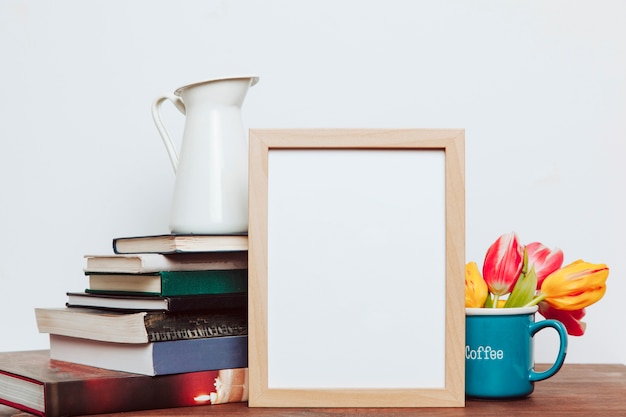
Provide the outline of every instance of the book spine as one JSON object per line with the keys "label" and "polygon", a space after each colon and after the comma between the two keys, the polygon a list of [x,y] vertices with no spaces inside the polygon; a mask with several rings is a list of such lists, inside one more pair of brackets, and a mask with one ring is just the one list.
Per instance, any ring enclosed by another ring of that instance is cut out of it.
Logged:
{"label": "book spine", "polygon": [[92,414],[101,414],[215,404],[219,403],[247,401],[248,389],[247,368],[194,372],[160,376],[156,378],[138,375],[129,377],[77,381],[55,384],[46,384],[46,417],[55,417]]}
{"label": "book spine", "polygon": [[246,368],[248,364],[248,337],[244,335],[203,339],[197,339],[186,341],[182,344],[178,341],[153,343],[153,362],[155,375],[164,375],[207,370],[233,368]]}
{"label": "book spine", "polygon": [[248,239],[247,235],[203,235],[181,234],[171,234],[169,235],[139,236],[135,237],[122,237],[114,238],[112,242],[113,252],[116,254],[165,254],[163,255],[186,253],[227,252],[244,251],[248,251]]}
{"label": "book spine", "polygon": [[238,293],[247,291],[248,279],[248,269],[241,270],[220,270],[198,271],[167,271],[161,272],[161,295],[167,296],[206,294],[221,294]]}
{"label": "book spine", "polygon": [[84,270],[86,275],[93,273],[156,273],[166,271],[224,270],[233,269],[248,269],[248,258],[246,250],[239,252],[217,252],[165,254],[110,255],[85,255],[86,263]]}
{"label": "book spine", "polygon": [[209,301],[202,295],[179,296],[167,297],[167,310],[171,312],[177,312],[201,310],[214,309],[226,309],[247,307],[248,299],[247,293],[235,293],[233,294],[220,294],[212,295]]}
{"label": "book spine", "polygon": [[247,325],[247,314],[246,310],[238,310],[231,314],[227,313],[195,314],[171,314],[165,313],[152,315],[148,314],[144,316],[144,322],[149,342],[157,342],[192,339],[231,336],[247,335],[248,330]]}

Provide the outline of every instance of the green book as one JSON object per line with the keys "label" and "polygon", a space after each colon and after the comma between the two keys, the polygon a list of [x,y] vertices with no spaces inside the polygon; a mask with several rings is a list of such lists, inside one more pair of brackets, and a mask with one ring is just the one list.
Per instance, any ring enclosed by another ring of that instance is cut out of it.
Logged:
{"label": "green book", "polygon": [[248,272],[247,268],[237,270],[214,270],[192,271],[164,271],[156,273],[142,274],[114,274],[88,273],[89,285],[85,292],[100,294],[105,293],[138,294],[166,296],[221,294],[226,294],[247,292]]}

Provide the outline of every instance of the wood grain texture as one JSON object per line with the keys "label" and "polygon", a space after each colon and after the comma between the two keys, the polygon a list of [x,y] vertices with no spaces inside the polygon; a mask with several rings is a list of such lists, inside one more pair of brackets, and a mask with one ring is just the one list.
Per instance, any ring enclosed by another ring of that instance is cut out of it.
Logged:
{"label": "wood grain texture", "polygon": [[[626,366],[619,364],[566,364],[554,377],[536,384],[534,393],[524,399],[512,401],[484,401],[466,400],[466,408],[430,408],[426,409],[404,408],[383,409],[379,408],[249,408],[246,403],[241,403],[124,413],[101,415],[100,417],[194,416],[249,417],[331,417],[344,416],[377,417],[393,416],[397,417],[421,415],[432,417],[501,417],[505,416],[580,417],[615,417],[626,416],[626,402],[624,398],[626,391]],[[18,412],[5,407],[0,407],[0,417],[9,417]],[[538,367],[545,370],[548,366]]]}
{"label": "wood grain texture", "polygon": [[[329,406],[336,407],[350,405],[378,407],[396,407],[401,406],[422,407],[447,406],[462,407],[464,403],[464,294],[465,222],[464,129],[254,129],[250,131],[249,222],[249,331],[250,405],[262,407],[290,405],[299,406]],[[267,240],[268,232],[268,153],[274,149],[350,149],[443,150],[445,154],[446,235],[446,286],[445,387],[426,389],[268,389],[268,338],[267,334],[268,260]]]}

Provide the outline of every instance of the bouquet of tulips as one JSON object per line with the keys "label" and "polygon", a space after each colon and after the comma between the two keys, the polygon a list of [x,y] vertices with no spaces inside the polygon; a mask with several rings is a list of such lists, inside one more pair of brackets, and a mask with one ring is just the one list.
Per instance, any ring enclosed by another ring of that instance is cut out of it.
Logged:
{"label": "bouquet of tulips", "polygon": [[570,335],[579,336],[584,334],[586,324],[581,321],[585,314],[585,308],[601,299],[606,291],[606,282],[609,270],[605,264],[593,264],[579,259],[563,267],[563,252],[559,249],[551,249],[538,242],[522,245],[514,232],[500,236],[490,247],[486,254],[481,274],[475,262],[466,263],[465,282],[465,307],[482,308],[505,308],[538,306],[538,312],[544,317],[562,322]]}

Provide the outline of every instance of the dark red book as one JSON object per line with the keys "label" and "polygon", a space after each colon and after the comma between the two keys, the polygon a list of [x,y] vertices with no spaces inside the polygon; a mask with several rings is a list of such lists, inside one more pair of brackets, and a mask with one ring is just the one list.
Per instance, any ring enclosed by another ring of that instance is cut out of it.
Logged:
{"label": "dark red book", "polygon": [[48,350],[0,352],[0,403],[21,410],[43,416],[52,417],[98,414],[234,402],[247,401],[248,393],[248,379],[247,368],[197,372],[152,377],[143,375],[109,370],[50,359]]}

